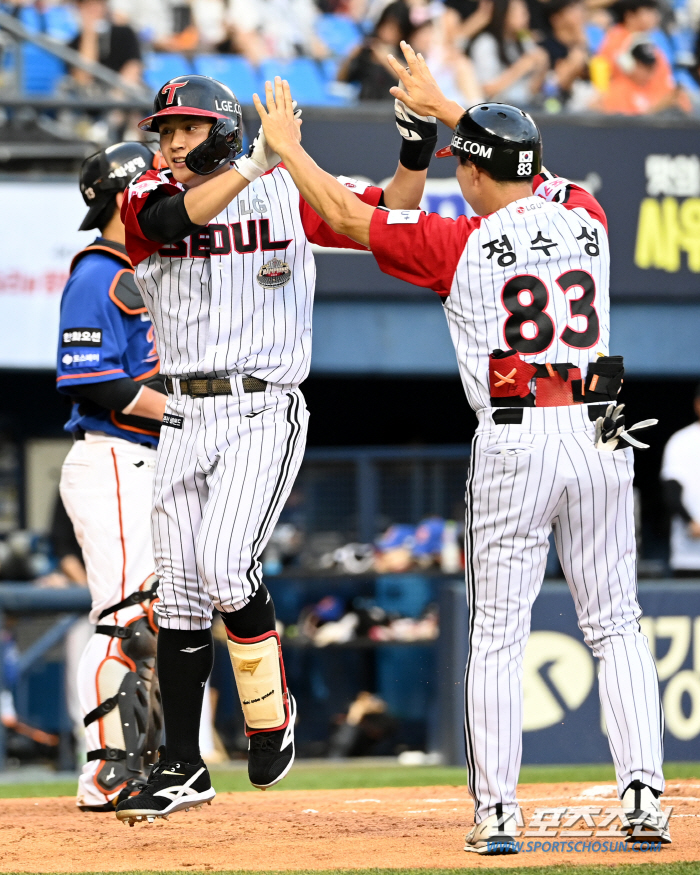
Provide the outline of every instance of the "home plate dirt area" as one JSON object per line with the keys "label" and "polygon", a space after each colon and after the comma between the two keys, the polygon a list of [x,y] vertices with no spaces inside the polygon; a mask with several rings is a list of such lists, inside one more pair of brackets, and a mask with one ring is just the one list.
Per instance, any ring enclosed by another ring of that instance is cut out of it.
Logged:
{"label": "home plate dirt area", "polygon": [[[700,860],[700,781],[677,781],[669,783],[662,807],[673,807],[670,825],[673,842],[658,852],[526,852],[506,857],[482,857],[462,851],[465,835],[472,822],[472,802],[465,787],[446,786],[360,790],[300,791],[219,794],[210,806],[149,824],[123,825],[111,814],[79,813],[72,798],[12,799],[0,801],[0,872],[86,872],[150,870],[266,870],[384,868],[512,867],[568,864],[666,862]],[[604,808],[616,806],[614,786],[573,783],[520,785],[519,796],[526,824],[541,807]],[[576,829],[586,829],[580,820]]]}

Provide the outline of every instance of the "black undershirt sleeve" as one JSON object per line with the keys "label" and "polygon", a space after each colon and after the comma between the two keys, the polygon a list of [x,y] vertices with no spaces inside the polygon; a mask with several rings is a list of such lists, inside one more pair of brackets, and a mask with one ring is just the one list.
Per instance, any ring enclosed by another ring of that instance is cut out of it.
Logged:
{"label": "black undershirt sleeve", "polygon": [[670,514],[679,516],[687,523],[691,522],[692,518],[682,503],[682,486],[677,480],[664,480],[662,483],[663,495],[666,506]]}
{"label": "black undershirt sleeve", "polygon": [[51,524],[49,536],[54,553],[59,561],[69,555],[74,555],[82,560],[82,552],[75,536],[73,526],[61,499],[60,494],[57,493]]}
{"label": "black undershirt sleeve", "polygon": [[184,202],[185,192],[179,192],[172,196],[159,189],[155,189],[149,196],[144,206],[138,215],[138,220],[141,230],[146,238],[155,242],[168,244],[178,242],[198,231],[204,226],[196,226],[190,219]]}
{"label": "black undershirt sleeve", "polygon": [[126,377],[121,379],[84,384],[77,387],[72,387],[71,395],[75,400],[85,399],[104,408],[111,410],[121,411],[133,401],[143,385],[130,378]]}

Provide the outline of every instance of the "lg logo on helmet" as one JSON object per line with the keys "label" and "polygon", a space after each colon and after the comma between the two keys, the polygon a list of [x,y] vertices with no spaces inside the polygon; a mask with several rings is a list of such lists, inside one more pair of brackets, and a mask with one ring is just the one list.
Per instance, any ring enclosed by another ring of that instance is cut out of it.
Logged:
{"label": "lg logo on helmet", "polygon": [[455,135],[452,140],[452,146],[465,152],[485,158],[491,158],[492,154],[492,147],[487,147],[481,144],[471,141],[465,140],[460,136]]}
{"label": "lg logo on helmet", "polygon": [[226,100],[221,100],[215,99],[215,107],[218,111],[222,112],[241,113],[241,108],[239,104],[232,101]]}
{"label": "lg logo on helmet", "polygon": [[519,162],[517,169],[517,176],[531,176],[532,174],[533,151],[519,151]]}

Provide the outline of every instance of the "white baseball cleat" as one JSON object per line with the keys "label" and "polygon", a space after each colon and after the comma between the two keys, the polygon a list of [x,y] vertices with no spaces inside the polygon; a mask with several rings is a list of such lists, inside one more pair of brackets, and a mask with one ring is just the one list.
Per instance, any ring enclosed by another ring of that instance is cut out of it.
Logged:
{"label": "white baseball cleat", "polygon": [[515,816],[511,814],[493,814],[474,827],[467,835],[464,850],[484,855],[502,855],[518,853],[519,849],[514,837],[517,827]]}
{"label": "white baseball cleat", "polygon": [[209,805],[216,794],[212,786],[207,768],[203,761],[193,764],[172,761],[167,763],[164,758],[165,748],[159,750],[160,759],[152,768],[146,785],[141,792],[126,799],[117,806],[116,815],[119,820],[132,826],[137,822],[144,822],[152,823],[157,817],[167,819],[170,814],[178,811],[201,807],[206,801]]}
{"label": "white baseball cleat", "polygon": [[648,786],[637,780],[628,787],[622,795],[621,806],[625,813],[629,825],[627,842],[642,842],[668,844],[672,842],[668,826],[668,819],[661,810],[660,801],[654,793]]}

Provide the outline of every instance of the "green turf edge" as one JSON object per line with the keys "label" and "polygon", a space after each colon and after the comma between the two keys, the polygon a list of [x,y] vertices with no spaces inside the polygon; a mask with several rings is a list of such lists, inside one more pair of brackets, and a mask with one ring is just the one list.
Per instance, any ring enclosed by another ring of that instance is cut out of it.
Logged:
{"label": "green turf edge", "polygon": [[[433,875],[463,875],[463,873],[484,873],[484,868],[458,867],[460,868],[422,869],[407,868],[395,869],[376,869],[287,870],[195,870],[187,868],[165,872],[157,872],[150,870],[131,870],[119,872],[99,873],[99,875],[182,875],[186,873],[190,875],[288,875],[292,872],[296,875],[336,875],[336,873],[348,873],[348,875],[424,875],[429,872]],[[700,862],[674,862],[673,863],[625,864],[621,871],[626,875],[694,875],[700,871]],[[570,875],[609,875],[613,863],[611,859],[611,865],[580,865],[556,862],[557,872],[564,872]],[[552,875],[552,866],[504,868],[508,875]],[[16,871],[4,875],[31,875],[33,874]],[[89,872],[80,872],[69,875],[96,875]]]}
{"label": "green turf edge", "polygon": [[[330,763],[326,766],[306,765],[301,760],[281,785],[267,792],[279,792],[287,790],[367,789],[384,787],[455,786],[466,787],[466,769],[458,767],[443,767],[421,766],[416,767],[357,765],[350,763]],[[519,783],[601,782],[614,783],[615,775],[611,764],[592,765],[564,765],[522,766]],[[42,798],[75,795],[76,782],[60,780],[32,783],[0,783],[0,798]],[[244,769],[228,770],[224,767],[213,767],[212,778],[216,792],[260,792],[251,786]],[[672,762],[664,765],[667,780],[700,779],[700,762]]]}

